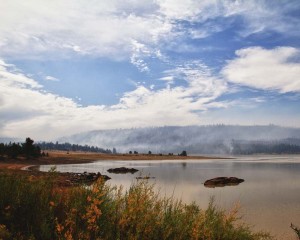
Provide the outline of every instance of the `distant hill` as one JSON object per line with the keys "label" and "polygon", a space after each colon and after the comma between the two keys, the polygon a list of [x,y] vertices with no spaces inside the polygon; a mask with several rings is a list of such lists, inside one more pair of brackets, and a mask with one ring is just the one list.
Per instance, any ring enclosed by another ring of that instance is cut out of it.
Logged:
{"label": "distant hill", "polygon": [[[268,146],[275,145],[282,148],[282,153],[295,153],[300,153],[300,128],[293,128],[281,127],[273,125],[259,126],[242,126],[220,125],[212,125],[210,126],[191,126],[183,127],[173,126],[146,128],[122,129],[104,130],[92,131],[65,137],[57,140],[60,142],[67,142],[77,144],[99,146],[103,148],[116,148],[118,152],[126,152],[131,151],[159,153],[172,153],[176,154],[180,152],[185,149],[189,154],[229,154],[233,153],[237,154],[266,153],[272,153],[273,149]],[[258,144],[269,147],[265,148],[250,147]],[[285,148],[291,145],[297,148]],[[281,153],[276,150],[274,153]]]}

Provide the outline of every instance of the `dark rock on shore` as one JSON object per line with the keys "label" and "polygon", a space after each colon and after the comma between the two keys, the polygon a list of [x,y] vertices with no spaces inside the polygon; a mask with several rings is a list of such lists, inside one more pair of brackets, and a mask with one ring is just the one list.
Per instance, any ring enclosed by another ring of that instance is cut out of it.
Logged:
{"label": "dark rock on shore", "polygon": [[204,182],[204,186],[207,187],[211,188],[218,187],[231,186],[235,186],[245,181],[243,180],[245,179],[241,179],[236,177],[219,177],[211,179],[210,179]]}
{"label": "dark rock on shore", "polygon": [[111,178],[105,175],[102,175],[100,172],[96,173],[89,173],[86,172],[82,173],[69,173],[68,181],[73,184],[87,184],[92,183],[101,178],[106,181],[107,180],[111,179]]}
{"label": "dark rock on shore", "polygon": [[130,173],[133,174],[139,170],[132,168],[121,167],[119,168],[112,168],[107,170],[109,173],[122,174]]}
{"label": "dark rock on shore", "polygon": [[39,171],[39,165],[32,165],[22,168],[25,172],[30,172],[30,175],[33,176],[51,175],[55,176],[56,182],[57,183],[62,186],[71,186],[83,184],[88,185],[92,184],[99,179],[106,181],[111,179],[108,175],[103,175],[99,172],[95,173],[91,172],[76,173],[72,172],[57,172],[55,168],[54,169],[47,172],[43,172]]}

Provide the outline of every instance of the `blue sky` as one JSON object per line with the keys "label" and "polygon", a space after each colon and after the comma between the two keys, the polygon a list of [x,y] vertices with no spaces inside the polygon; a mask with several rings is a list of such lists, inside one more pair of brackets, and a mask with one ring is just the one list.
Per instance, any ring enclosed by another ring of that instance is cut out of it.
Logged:
{"label": "blue sky", "polygon": [[97,129],[125,128],[174,125],[233,124],[247,125],[260,124],[274,124],[300,128],[300,0],[264,1],[253,0],[243,1],[194,0],[182,1],[177,0],[85,1],[81,0],[47,1],[30,0],[26,1],[0,0],[1,17],[0,28],[0,136],[15,137],[31,136],[35,139],[51,140],[61,136]]}

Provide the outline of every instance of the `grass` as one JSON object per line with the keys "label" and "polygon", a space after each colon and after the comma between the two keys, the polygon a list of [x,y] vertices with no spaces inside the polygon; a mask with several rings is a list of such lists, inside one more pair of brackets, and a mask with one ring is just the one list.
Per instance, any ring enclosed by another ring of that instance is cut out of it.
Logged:
{"label": "grass", "polygon": [[32,239],[59,239],[63,240],[82,239],[146,239],[169,239],[230,240],[272,239],[269,235],[264,233],[254,233],[245,225],[237,223],[237,209],[227,212],[217,208],[212,200],[205,211],[201,209],[195,204],[186,204],[172,198],[162,198],[154,190],[152,185],[145,181],[139,181],[131,186],[129,190],[123,192],[122,187],[111,187],[100,181],[96,182],[91,188],[83,187],[60,188],[55,185],[55,176],[35,180],[22,175],[14,175],[2,173],[0,177],[0,186],[1,190],[0,201],[0,239],[6,240],[13,239],[23,240]]}

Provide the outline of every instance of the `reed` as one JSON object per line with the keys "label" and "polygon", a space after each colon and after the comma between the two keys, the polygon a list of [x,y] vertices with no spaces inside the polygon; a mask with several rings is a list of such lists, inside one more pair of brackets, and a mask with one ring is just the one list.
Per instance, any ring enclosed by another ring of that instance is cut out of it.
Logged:
{"label": "reed", "polygon": [[1,192],[0,199],[0,239],[59,239],[63,240],[88,239],[127,239],[170,239],[231,240],[271,239],[270,235],[265,233],[254,233],[244,224],[238,223],[237,209],[227,212],[214,206],[213,198],[205,211],[199,208],[195,203],[187,204],[173,198],[161,197],[154,190],[154,186],[146,181],[139,181],[133,184],[127,192],[120,187],[111,187],[100,180],[90,187],[82,187],[60,188],[55,185],[55,177],[34,179],[19,175],[0,174],[0,181]]}

